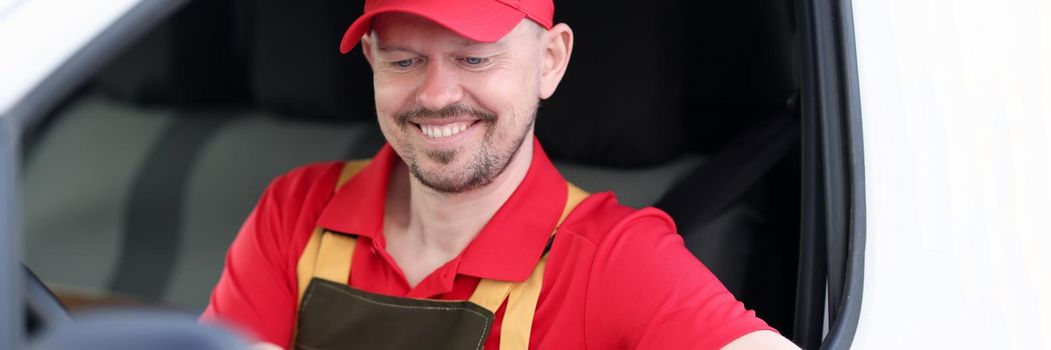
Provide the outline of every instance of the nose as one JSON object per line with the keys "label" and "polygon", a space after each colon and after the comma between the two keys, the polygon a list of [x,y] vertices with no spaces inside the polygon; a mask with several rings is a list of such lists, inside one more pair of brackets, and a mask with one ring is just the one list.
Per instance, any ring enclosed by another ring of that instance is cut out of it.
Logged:
{"label": "nose", "polygon": [[417,102],[422,107],[434,111],[441,109],[453,103],[459,102],[463,96],[463,91],[455,72],[452,67],[448,67],[441,62],[434,62],[426,66],[424,80],[417,93]]}

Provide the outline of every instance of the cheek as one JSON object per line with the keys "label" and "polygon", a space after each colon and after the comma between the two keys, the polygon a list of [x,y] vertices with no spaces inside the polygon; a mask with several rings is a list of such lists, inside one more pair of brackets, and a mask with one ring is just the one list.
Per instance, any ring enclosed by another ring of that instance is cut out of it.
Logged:
{"label": "cheek", "polygon": [[398,86],[389,79],[374,77],[374,96],[377,120],[379,128],[385,139],[398,156],[403,156],[408,148],[406,144],[405,131],[399,128],[395,120],[395,114],[404,109],[406,106],[398,101],[403,100],[404,93],[399,89],[395,87]]}
{"label": "cheek", "polygon": [[532,71],[524,69],[516,69],[502,74],[495,74],[476,81],[473,95],[481,107],[493,112],[505,119],[514,119],[507,122],[515,125],[525,124],[532,115],[537,95],[537,80]]}
{"label": "cheek", "polygon": [[382,122],[394,114],[409,106],[412,94],[412,82],[408,81],[405,76],[396,76],[392,77],[385,74],[374,74],[374,87],[376,110]]}

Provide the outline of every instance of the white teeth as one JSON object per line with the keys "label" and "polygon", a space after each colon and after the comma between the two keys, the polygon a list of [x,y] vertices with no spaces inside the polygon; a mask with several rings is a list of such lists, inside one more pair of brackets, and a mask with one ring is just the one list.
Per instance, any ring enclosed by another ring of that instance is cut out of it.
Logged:
{"label": "white teeth", "polygon": [[434,138],[441,138],[455,135],[467,129],[469,124],[465,122],[458,122],[440,126],[436,125],[429,125],[421,124],[420,127],[422,132],[429,137]]}

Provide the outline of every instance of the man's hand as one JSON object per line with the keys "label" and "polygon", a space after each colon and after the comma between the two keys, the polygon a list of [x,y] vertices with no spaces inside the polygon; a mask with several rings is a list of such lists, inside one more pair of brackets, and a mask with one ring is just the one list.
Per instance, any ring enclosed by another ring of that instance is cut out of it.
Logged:
{"label": "man's hand", "polygon": [[252,350],[285,350],[279,346],[276,345],[271,343],[261,342],[262,343],[257,343],[253,345]]}
{"label": "man's hand", "polygon": [[768,349],[798,349],[800,348],[784,337],[772,331],[765,330],[749,333],[733,341],[722,348],[724,350]]}

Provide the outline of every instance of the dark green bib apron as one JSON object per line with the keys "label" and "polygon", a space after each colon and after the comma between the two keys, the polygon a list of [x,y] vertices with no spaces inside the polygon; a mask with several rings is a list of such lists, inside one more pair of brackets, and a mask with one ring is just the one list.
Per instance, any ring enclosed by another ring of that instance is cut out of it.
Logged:
{"label": "dark green bib apron", "polygon": [[[352,236],[317,228],[311,237],[297,265],[300,299],[292,348],[308,350],[363,349],[482,349],[493,324],[495,312],[506,300],[507,304],[501,326],[500,350],[525,350],[528,346],[533,317],[546,263],[546,251],[526,281],[516,282],[482,279],[469,301],[450,301],[394,297],[358,290],[347,285],[356,239]],[[568,183],[569,195],[559,225],[576,205],[587,197],[587,193]],[[352,161],[345,165],[336,188],[340,187],[366,165],[368,161]]]}
{"label": "dark green bib apron", "polygon": [[366,292],[315,277],[311,282],[303,299],[299,313],[298,334],[296,338],[296,349],[481,349],[492,325],[494,316],[492,312],[468,301],[451,302],[393,297]]}

